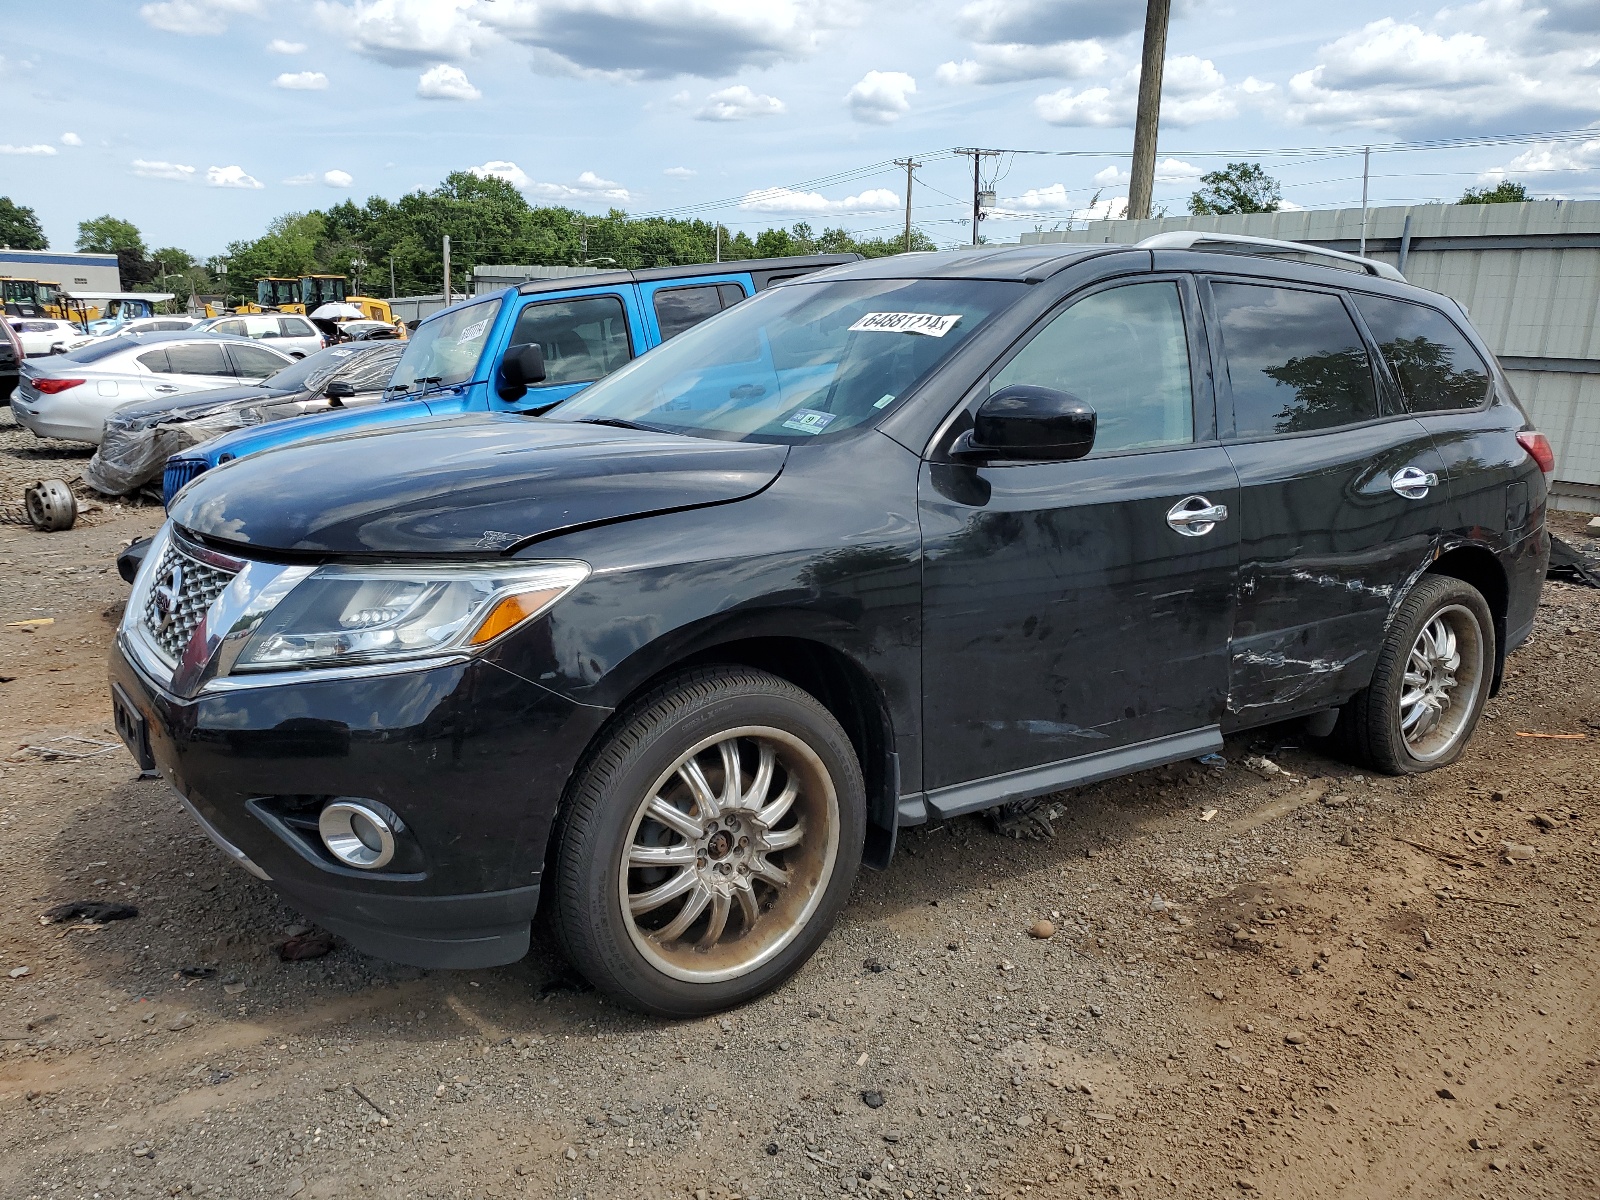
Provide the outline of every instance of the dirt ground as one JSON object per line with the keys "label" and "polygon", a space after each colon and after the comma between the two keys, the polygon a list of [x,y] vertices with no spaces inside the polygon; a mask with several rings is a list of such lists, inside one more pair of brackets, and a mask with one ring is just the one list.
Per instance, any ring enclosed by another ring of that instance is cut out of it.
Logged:
{"label": "dirt ground", "polygon": [[[1600,1196],[1600,961],[1596,737],[1600,737],[1600,592],[1550,583],[1534,641],[1517,656],[1464,761],[1416,780],[1377,779],[1304,748],[1291,728],[1231,740],[1224,769],[1189,763],[1062,795],[1053,838],[1011,841],[974,818],[907,832],[890,871],[864,874],[840,925],[813,961],[775,996],[719,1018],[670,1024],[620,1011],[570,979],[545,936],[523,962],[494,971],[425,973],[366,958],[341,945],[324,958],[282,963],[275,950],[301,918],[215,850],[158,782],[142,781],[111,730],[102,663],[126,589],[110,565],[120,543],[157,527],[159,510],[102,505],[72,531],[50,535],[0,523],[0,1130],[0,1196],[784,1198],[1025,1196],[1586,1197]],[[20,482],[82,469],[77,452],[40,450],[0,412],[0,504],[14,504]],[[138,917],[101,926],[40,924],[52,904],[85,899],[134,903]],[[1048,940],[1026,932],[1041,918],[1057,926]]]}

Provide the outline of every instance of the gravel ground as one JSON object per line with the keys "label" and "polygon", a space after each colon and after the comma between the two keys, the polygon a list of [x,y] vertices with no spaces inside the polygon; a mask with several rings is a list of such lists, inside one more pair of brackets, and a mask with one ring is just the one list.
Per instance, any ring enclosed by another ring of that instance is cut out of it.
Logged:
{"label": "gravel ground", "polygon": [[[1534,642],[1519,654],[1468,755],[1458,766],[1413,780],[1374,778],[1302,747],[1291,728],[1231,740],[1225,769],[1186,763],[1060,796],[1053,837],[1012,841],[975,818],[907,832],[890,871],[865,874],[838,928],[813,961],[773,997],[718,1018],[667,1024],[618,1010],[570,978],[544,935],[524,962],[493,971],[424,973],[364,957],[341,945],[322,958],[283,963],[276,952],[302,918],[216,852],[158,783],[141,780],[110,729],[102,662],[126,590],[109,563],[121,542],[156,528],[159,510],[107,506],[73,531],[51,535],[0,525],[0,1120],[10,1152],[0,1159],[0,1197],[694,1197],[713,1198],[1053,1196],[1599,1196],[1600,1018],[1595,737],[1600,735],[1600,592],[1551,583]],[[138,917],[101,926],[40,924],[50,905],[84,899],[134,903]],[[35,474],[41,451],[0,432],[0,501]],[[1505,843],[1532,848],[1529,861],[1506,862]]]}

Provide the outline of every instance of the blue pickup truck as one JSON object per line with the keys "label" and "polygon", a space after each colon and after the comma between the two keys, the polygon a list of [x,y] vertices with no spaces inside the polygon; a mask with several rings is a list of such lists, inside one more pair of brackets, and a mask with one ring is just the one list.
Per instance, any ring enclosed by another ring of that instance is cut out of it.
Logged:
{"label": "blue pickup truck", "polygon": [[[168,459],[163,476],[164,501],[168,504],[182,487],[209,468],[258,451],[395,424],[421,417],[479,411],[529,411],[549,407],[693,325],[773,285],[860,258],[855,254],[828,254],[611,272],[528,283],[490,296],[476,297],[431,315],[417,327],[379,404],[235,430]],[[542,351],[543,379],[531,386],[508,384],[506,363],[532,344]]]}

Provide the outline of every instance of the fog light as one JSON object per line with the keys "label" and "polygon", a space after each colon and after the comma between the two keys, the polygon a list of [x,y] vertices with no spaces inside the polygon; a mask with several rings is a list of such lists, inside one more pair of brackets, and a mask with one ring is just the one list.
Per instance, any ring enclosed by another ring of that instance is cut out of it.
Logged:
{"label": "fog light", "polygon": [[318,822],[320,836],[328,851],[343,865],[365,870],[377,870],[389,864],[394,857],[396,849],[395,834],[402,826],[398,818],[384,806],[373,803],[342,799],[330,803],[321,810]]}

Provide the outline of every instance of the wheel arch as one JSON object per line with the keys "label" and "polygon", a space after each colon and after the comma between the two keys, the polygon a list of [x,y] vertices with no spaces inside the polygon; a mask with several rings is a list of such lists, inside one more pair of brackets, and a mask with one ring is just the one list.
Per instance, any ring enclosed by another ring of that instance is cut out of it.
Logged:
{"label": "wheel arch", "polygon": [[1496,655],[1490,693],[1491,697],[1498,694],[1501,685],[1506,657],[1507,616],[1509,600],[1509,583],[1505,570],[1491,549],[1476,543],[1462,543],[1441,552],[1421,576],[1441,575],[1457,579],[1475,588],[1484,598],[1490,609],[1494,625]]}

